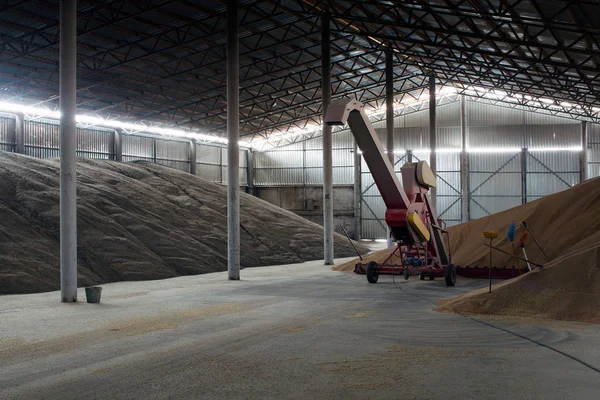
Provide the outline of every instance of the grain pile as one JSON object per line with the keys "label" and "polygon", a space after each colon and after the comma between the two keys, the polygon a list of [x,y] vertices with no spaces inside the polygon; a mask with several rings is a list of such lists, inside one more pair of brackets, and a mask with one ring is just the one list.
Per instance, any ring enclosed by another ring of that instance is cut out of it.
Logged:
{"label": "grain pile", "polygon": [[574,252],[548,263],[543,268],[493,286],[491,295],[486,288],[453,298],[440,301],[436,311],[476,314],[529,317],[586,322],[593,323],[600,323],[600,245],[595,245]]}
{"label": "grain pile", "polygon": [[[595,178],[564,191],[518,207],[449,228],[452,260],[455,265],[488,267],[489,263],[489,251],[482,236],[482,231],[496,231],[500,234],[493,244],[509,252],[514,251],[506,235],[509,224],[513,221],[517,223],[517,238],[525,231],[521,221],[526,221],[547,254],[549,262],[530,237],[526,241],[526,250],[531,261],[544,264],[544,268],[501,283],[495,286],[491,295],[485,289],[440,302],[439,310],[463,313],[526,316],[600,323],[600,178]],[[493,266],[516,266],[516,260],[507,255],[494,251],[493,256]],[[363,258],[367,262],[373,260],[380,262],[393,250],[386,249]],[[344,271],[353,271],[356,259],[335,268]],[[520,249],[517,243],[517,254],[521,255]]]}
{"label": "grain pile", "polygon": [[[506,232],[511,222],[516,222],[517,226],[515,245],[517,249],[516,255],[523,256],[516,241],[525,230],[521,222],[525,220],[551,260],[595,244],[600,244],[600,178],[594,178],[572,188],[511,209],[449,228],[452,254],[452,261],[455,265],[488,267],[489,261],[489,251],[482,236],[482,231],[496,231],[500,236],[492,242],[495,246],[512,253],[513,249],[510,242],[506,236]],[[543,264],[547,261],[530,236],[526,241],[526,250],[530,260]],[[495,251],[493,257],[493,266],[509,266],[516,265],[517,261],[509,256]],[[362,258],[367,262],[373,260],[378,262],[384,260],[393,249],[385,249]],[[353,271],[357,259],[334,268],[339,271]]]}
{"label": "grain pile", "polygon": [[[80,286],[116,281],[157,279],[226,270],[227,229],[226,218],[226,188],[192,175],[168,168],[146,163],[125,164],[108,161],[81,159],[78,163],[78,266]],[[30,293],[59,289],[59,160],[42,160],[15,154],[0,152],[0,293]],[[321,226],[252,196],[241,193],[241,250],[243,267],[301,262],[323,257],[323,230]],[[355,254],[346,237],[335,234],[335,257],[347,257]]]}

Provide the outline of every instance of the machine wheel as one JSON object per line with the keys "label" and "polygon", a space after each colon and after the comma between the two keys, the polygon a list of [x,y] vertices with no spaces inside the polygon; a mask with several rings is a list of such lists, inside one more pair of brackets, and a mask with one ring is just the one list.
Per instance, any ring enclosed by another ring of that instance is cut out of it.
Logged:
{"label": "machine wheel", "polygon": [[379,274],[378,272],[378,268],[379,268],[377,263],[373,261],[372,261],[368,263],[366,273],[368,282],[373,284],[377,283]]}
{"label": "machine wheel", "polygon": [[423,280],[421,281],[425,280],[425,275],[422,271],[419,275],[419,280]]}
{"label": "machine wheel", "polygon": [[410,272],[408,266],[405,266],[403,271],[404,275],[404,279],[407,280],[408,280],[410,276]]}
{"label": "machine wheel", "polygon": [[444,273],[444,277],[446,285],[447,286],[455,286],[456,280],[456,270],[453,264],[448,264],[445,269]]}
{"label": "machine wheel", "polygon": [[433,275],[429,275],[428,279],[429,277],[429,280],[434,280],[435,278],[435,276]]}

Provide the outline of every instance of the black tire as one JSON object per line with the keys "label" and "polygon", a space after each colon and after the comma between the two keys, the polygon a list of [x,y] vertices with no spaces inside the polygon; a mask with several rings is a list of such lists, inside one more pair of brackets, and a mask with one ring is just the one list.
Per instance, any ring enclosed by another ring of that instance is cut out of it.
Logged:
{"label": "black tire", "polygon": [[410,278],[410,272],[408,266],[404,266],[404,272],[403,270],[404,279],[407,280]]}
{"label": "black tire", "polygon": [[419,280],[423,281],[424,279],[425,281],[425,275],[423,272],[419,274]]}
{"label": "black tire", "polygon": [[435,276],[433,275],[429,275],[428,279],[429,277],[429,280],[434,280],[435,278]]}
{"label": "black tire", "polygon": [[456,270],[453,264],[448,264],[445,269],[444,273],[444,277],[446,285],[447,286],[455,286],[456,280]]}
{"label": "black tire", "polygon": [[379,267],[377,263],[373,261],[372,261],[368,263],[366,273],[368,282],[374,284],[378,282],[379,272],[378,274],[378,269]]}

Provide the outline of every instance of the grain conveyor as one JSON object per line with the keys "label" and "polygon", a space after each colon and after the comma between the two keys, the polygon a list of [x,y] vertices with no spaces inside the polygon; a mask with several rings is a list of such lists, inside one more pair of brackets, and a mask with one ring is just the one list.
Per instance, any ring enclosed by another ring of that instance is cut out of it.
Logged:
{"label": "grain conveyor", "polygon": [[[359,263],[356,267],[366,273],[369,283],[376,283],[380,274],[403,274],[406,280],[411,275],[420,275],[421,279],[427,278],[432,279],[443,276],[447,286],[454,286],[456,279],[456,270],[450,261],[450,255],[442,235],[447,233],[438,219],[429,195],[429,189],[435,186],[436,177],[425,161],[407,163],[401,168],[402,184],[399,179],[364,111],[364,107],[360,102],[348,99],[333,102],[328,107],[325,122],[330,125],[343,125],[348,124],[377,187],[386,206],[385,219],[397,247],[387,260],[379,264],[373,261],[365,265]],[[394,254],[402,260],[401,265],[393,265],[389,261]]]}

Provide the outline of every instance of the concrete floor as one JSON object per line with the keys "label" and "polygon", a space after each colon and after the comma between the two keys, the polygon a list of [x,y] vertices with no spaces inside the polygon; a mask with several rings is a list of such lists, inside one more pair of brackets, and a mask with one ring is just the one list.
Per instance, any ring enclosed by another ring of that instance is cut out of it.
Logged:
{"label": "concrete floor", "polygon": [[[461,293],[486,285],[486,281],[462,280],[453,288],[445,287],[443,281],[398,280],[395,287],[390,277],[381,277],[379,285],[368,285],[364,276],[334,272],[320,262],[242,270],[243,282],[226,282],[224,273],[149,282],[105,284],[102,305],[82,303],[66,305],[57,303],[58,293],[0,297],[0,399],[47,399],[357,399],[597,399],[600,392],[600,373],[570,358],[513,335],[462,316],[436,313],[429,301]],[[538,323],[510,322],[494,319],[493,324],[544,343],[600,368],[600,326],[565,323]],[[86,297],[81,289],[79,299]]]}

